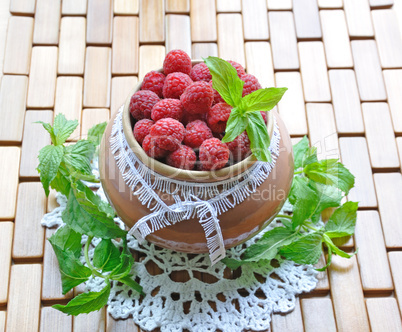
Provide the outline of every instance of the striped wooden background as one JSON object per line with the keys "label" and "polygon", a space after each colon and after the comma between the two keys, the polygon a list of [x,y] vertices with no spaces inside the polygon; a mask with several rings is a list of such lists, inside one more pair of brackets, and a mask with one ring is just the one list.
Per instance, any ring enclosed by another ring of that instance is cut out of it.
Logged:
{"label": "striped wooden background", "polygon": [[402,287],[402,178],[401,174],[402,138],[402,0],[362,0],[293,0],[254,0],[69,0],[0,0],[0,221],[0,329],[9,332],[38,331],[137,331],[132,321],[113,321],[104,310],[75,318],[68,317],[50,308],[53,303],[68,301],[72,293],[62,297],[57,263],[47,239],[54,231],[41,228],[39,222],[43,214],[55,207],[54,196],[47,200],[41,187],[36,170],[38,149],[50,142],[48,135],[34,121],[52,122],[55,114],[63,113],[69,118],[79,119],[81,126],[74,134],[75,139],[84,134],[93,124],[107,120],[123,101],[128,92],[147,71],[160,67],[166,52],[177,47],[185,50],[194,58],[215,54],[239,62],[259,78],[263,86],[287,86],[289,90],[278,108],[295,140],[306,134],[318,148],[321,157],[339,157],[357,175],[356,186],[348,198],[360,202],[356,237],[343,246],[349,250],[360,247],[357,257],[347,261],[336,257],[329,273],[322,273],[317,289],[300,300],[295,311],[287,315],[273,315],[272,331],[401,331]]}

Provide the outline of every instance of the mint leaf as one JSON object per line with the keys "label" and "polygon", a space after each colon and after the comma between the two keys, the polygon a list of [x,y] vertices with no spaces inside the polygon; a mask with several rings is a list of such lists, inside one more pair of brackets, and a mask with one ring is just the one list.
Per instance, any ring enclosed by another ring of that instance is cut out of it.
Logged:
{"label": "mint leaf", "polygon": [[304,136],[301,141],[294,145],[293,148],[294,160],[295,168],[296,170],[309,164],[314,163],[318,161],[317,156],[317,148],[315,147],[310,148],[309,146],[309,142],[308,137]]}
{"label": "mint leaf", "polygon": [[81,242],[82,235],[76,232],[66,225],[62,226],[48,239],[52,244],[57,246],[63,251],[71,251],[77,259],[80,257],[82,247]]}
{"label": "mint leaf", "polygon": [[63,305],[57,304],[52,306],[53,308],[58,310],[69,315],[78,315],[82,313],[88,313],[99,310],[107,304],[110,293],[111,288],[109,283],[99,292],[92,292],[84,293],[80,294],[71,300],[67,305]]}
{"label": "mint leaf", "polygon": [[96,146],[100,144],[102,137],[107,125],[107,122],[103,122],[95,125],[91,128],[89,129],[88,134],[87,140],[91,142]]}
{"label": "mint leaf", "polygon": [[68,197],[71,188],[71,184],[70,175],[68,171],[64,162],[61,162],[59,169],[56,176],[50,184],[52,188],[61,193],[67,197]]}
{"label": "mint leaf", "polygon": [[240,104],[242,96],[244,82],[238,77],[236,69],[232,65],[226,61],[217,57],[208,56],[210,57],[203,59],[205,63],[209,69],[212,77],[213,88],[219,93],[226,103],[234,107],[238,106]]}
{"label": "mint leaf", "polygon": [[322,252],[322,245],[323,233],[319,231],[305,235],[289,245],[285,246],[280,249],[280,254],[289,259],[299,264],[316,264],[319,260],[320,256]]}
{"label": "mint leaf", "polygon": [[96,247],[94,251],[93,261],[93,265],[98,268],[105,272],[108,271],[112,271],[120,262],[120,252],[118,248],[114,245],[110,239],[103,239]]}
{"label": "mint leaf", "polygon": [[237,269],[241,266],[247,262],[241,260],[237,260],[232,258],[224,257],[226,258],[222,259],[222,264],[223,262],[226,266],[232,270],[236,270]]}
{"label": "mint leaf", "polygon": [[230,142],[232,141],[242,133],[246,128],[248,124],[248,120],[247,116],[241,114],[239,109],[234,107],[231,111],[229,118],[227,122],[225,131],[225,135],[222,140],[223,143]]}
{"label": "mint leaf", "polygon": [[328,246],[328,251],[327,264],[321,268],[318,268],[315,270],[320,271],[324,271],[331,265],[332,261],[332,250],[330,246]]}
{"label": "mint leaf", "polygon": [[144,295],[142,287],[135,281],[134,282],[133,276],[129,275],[123,278],[120,278],[119,281],[127,285],[133,289],[135,291],[141,294],[142,295]]}
{"label": "mint leaf", "polygon": [[325,226],[326,235],[331,238],[335,238],[340,237],[352,235],[354,233],[355,229],[357,214],[358,203],[354,202],[346,202],[332,214],[332,215]]}
{"label": "mint leaf", "polygon": [[49,194],[49,186],[50,184],[56,176],[61,162],[63,157],[64,150],[63,146],[47,145],[40,150],[38,158],[39,158],[39,164],[37,169],[40,175],[40,179],[42,183],[44,189],[47,197]]}
{"label": "mint leaf", "polygon": [[304,172],[311,180],[328,185],[332,185],[335,186],[341,190],[347,195],[350,190],[354,185],[354,177],[347,168],[335,159],[330,159],[326,160],[322,160],[308,165],[304,168]]}
{"label": "mint leaf", "polygon": [[123,252],[120,256],[120,261],[119,265],[114,268],[111,273],[111,278],[115,280],[119,280],[125,277],[130,274],[132,266],[134,263],[134,259],[131,253],[126,254],[128,253]]}
{"label": "mint leaf", "polygon": [[53,130],[55,138],[55,142],[54,143],[55,145],[59,145],[63,144],[74,131],[78,125],[78,121],[76,120],[67,120],[63,114],[57,114],[54,120]]}
{"label": "mint leaf", "polygon": [[334,252],[335,254],[345,258],[349,258],[353,257],[354,254],[349,254],[345,252],[336,246],[332,241],[329,236],[325,233],[324,234],[323,239],[327,246],[328,246],[328,250],[330,250]]}
{"label": "mint leaf", "polygon": [[250,142],[250,147],[253,154],[259,161],[271,162],[272,160],[271,154],[269,150],[270,140],[266,125],[264,121],[260,112],[253,112],[247,114],[248,118],[248,125],[246,129]]}
{"label": "mint leaf", "polygon": [[87,140],[81,140],[76,143],[72,145],[66,146],[66,151],[64,155],[64,161],[67,167],[72,168],[71,174],[73,170],[81,172],[87,175],[92,175],[92,170],[90,162],[92,158],[95,151],[95,145],[91,142]]}
{"label": "mint leaf", "polygon": [[51,124],[42,122],[43,121],[38,121],[34,123],[36,123],[42,124],[42,125],[46,131],[50,134],[51,140],[54,145],[56,145],[56,138],[54,134],[53,127],[52,128]]}
{"label": "mint leaf", "polygon": [[310,181],[308,185],[312,189],[317,192],[319,198],[319,202],[311,218],[312,222],[318,222],[320,218],[321,214],[326,208],[335,207],[339,207],[343,196],[341,191],[337,188],[332,186],[323,185],[323,184]]}
{"label": "mint leaf", "polygon": [[249,94],[242,98],[241,105],[240,107],[246,111],[246,113],[264,111],[269,111],[276,106],[281,99],[284,94],[287,90],[287,88],[263,88],[265,89],[260,89]]}

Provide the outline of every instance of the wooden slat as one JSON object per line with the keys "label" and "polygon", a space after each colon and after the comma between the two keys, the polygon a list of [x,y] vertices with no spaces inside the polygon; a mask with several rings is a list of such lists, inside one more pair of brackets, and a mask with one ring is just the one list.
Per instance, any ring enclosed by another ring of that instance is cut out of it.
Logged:
{"label": "wooden slat", "polygon": [[357,254],[363,290],[376,292],[381,291],[393,291],[393,284],[387,257],[380,219],[377,211],[358,211],[355,234],[356,247],[360,249]]}
{"label": "wooden slat", "polygon": [[90,128],[96,124],[104,122],[109,120],[110,116],[110,113],[108,109],[84,109],[83,112],[82,116],[82,120],[81,131],[82,137],[86,137]]}
{"label": "wooden slat", "polygon": [[367,0],[343,0],[344,4],[344,8],[348,25],[349,37],[373,37],[374,35],[373,25],[372,24],[370,8]]}
{"label": "wooden slat", "polygon": [[[40,328],[40,332],[46,332],[50,331],[55,332],[71,332],[72,328],[72,316],[69,316],[61,312],[50,307],[43,307],[41,310]],[[45,271],[44,274],[45,276]]]}
{"label": "wooden slat", "polygon": [[128,1],[124,0],[114,0],[114,13],[118,15],[138,15],[139,11],[139,0],[132,0]]}
{"label": "wooden slat", "polygon": [[267,5],[266,0],[242,0],[242,12],[243,20],[244,40],[267,40],[269,37],[268,24]]}
{"label": "wooden slat", "polygon": [[36,169],[38,165],[38,157],[40,149],[45,146],[51,144],[50,134],[40,124],[34,123],[37,121],[42,121],[46,123],[53,123],[53,111],[44,111],[27,111],[25,118],[24,132],[22,146],[20,170],[20,177],[39,178],[38,172]]}
{"label": "wooden slat", "polygon": [[394,0],[370,0],[370,6],[373,8],[386,7],[390,7],[394,4]]}
{"label": "wooden slat", "polygon": [[241,0],[217,0],[216,3],[217,8],[217,12],[241,12],[242,9]]}
{"label": "wooden slat", "polygon": [[293,11],[295,20],[296,32],[298,39],[316,39],[322,37],[321,30],[317,0],[306,0],[302,1],[293,1]]}
{"label": "wooden slat", "polygon": [[364,133],[364,127],[362,114],[358,89],[355,74],[353,70],[349,70],[331,70],[328,72],[329,76],[330,84],[332,95],[332,101],[335,113],[338,133],[353,134],[357,133],[362,134]]}
{"label": "wooden slat", "polygon": [[245,42],[246,62],[247,72],[256,76],[258,80],[263,88],[271,87],[275,86],[274,72],[272,58],[271,48],[269,42]]}
{"label": "wooden slat", "polygon": [[[65,115],[68,120],[78,120],[79,124],[81,121],[82,101],[83,81],[83,77],[70,77],[62,76],[57,78],[55,109],[54,116],[61,113]],[[71,134],[69,140],[78,140],[80,135],[80,130],[79,125],[76,130]]]}
{"label": "wooden slat", "polygon": [[131,90],[133,90],[136,85],[138,81],[137,77],[133,76],[129,76],[125,77],[115,77],[112,79],[111,100],[111,114],[117,111],[119,107],[123,105]]}
{"label": "wooden slat", "polygon": [[33,48],[32,53],[31,67],[29,81],[27,103],[27,108],[51,108],[54,106],[54,102],[56,82],[57,68],[58,48],[53,46],[46,47],[38,46]]}
{"label": "wooden slat", "polygon": [[331,101],[331,95],[329,85],[327,69],[325,59],[324,50],[322,42],[300,42],[299,44],[300,66],[302,77],[305,98],[306,102],[322,102]]}
{"label": "wooden slat", "polygon": [[46,212],[46,197],[41,182],[27,182],[25,183],[20,183],[18,193],[18,200],[15,221],[14,238],[13,251],[12,255],[14,260],[24,261],[43,258],[43,252],[44,230],[40,223],[42,217]]}
{"label": "wooden slat", "polygon": [[395,288],[395,294],[398,301],[400,313],[402,314],[402,252],[389,252],[388,254],[391,270]]}
{"label": "wooden slat", "polygon": [[166,52],[176,49],[184,50],[191,58],[191,51],[192,47],[191,42],[190,21],[190,17],[186,15],[176,15],[170,14],[166,16]]}
{"label": "wooden slat", "polygon": [[299,299],[297,299],[295,309],[291,312],[285,315],[279,314],[272,314],[272,331],[275,332],[287,331],[298,332],[303,332],[303,324]]}
{"label": "wooden slat", "polygon": [[317,104],[310,103],[306,104],[309,132],[310,144],[317,147],[318,155],[318,159],[322,159],[339,158],[338,136],[337,135],[335,123],[332,106],[331,104]]}
{"label": "wooden slat", "polygon": [[325,51],[328,68],[349,68],[353,67],[353,62],[350,44],[346,22],[345,15],[343,10],[321,10],[320,13]]}
{"label": "wooden slat", "polygon": [[33,16],[35,12],[35,10],[36,0],[11,0],[10,3],[10,11],[12,14],[19,15],[29,15]]}
{"label": "wooden slat", "polygon": [[165,46],[160,46],[153,45],[151,46],[140,46],[139,53],[139,73],[138,78],[140,82],[148,72],[152,70],[157,70],[163,67],[163,61],[165,57]]}
{"label": "wooden slat", "polygon": [[0,2],[0,46],[3,50],[0,54],[0,81],[3,75],[4,52],[5,47],[6,43],[8,24],[9,18],[11,17],[11,13],[9,12],[10,4],[10,0],[7,0]]}
{"label": "wooden slat", "polygon": [[332,304],[331,300],[327,298],[312,298],[310,299],[302,299],[301,304],[303,316],[304,327],[305,331],[312,332],[319,332],[323,331],[330,332],[335,332],[337,331]]}
{"label": "wooden slat", "polygon": [[369,316],[371,328],[372,332],[393,331],[402,331],[401,316],[399,312],[397,303],[394,298],[370,298],[366,300],[366,304]]}
{"label": "wooden slat", "polygon": [[269,12],[269,20],[270,34],[274,66],[275,70],[281,70],[285,69],[290,70],[299,70],[299,59],[298,55],[296,34],[292,12]]}
{"label": "wooden slat", "polygon": [[214,56],[218,56],[218,48],[216,43],[193,43],[192,46],[192,58],[195,59],[200,59],[203,57]]}
{"label": "wooden slat", "polygon": [[0,329],[1,331],[5,331],[6,317],[6,312],[4,311],[0,311]]}
{"label": "wooden slat", "polygon": [[[57,302],[68,299],[72,298],[73,294],[72,290],[65,295],[62,294],[62,290],[61,277],[58,262],[56,256],[52,247],[50,243],[47,239],[53,234],[55,233],[55,229],[46,229],[46,239],[44,247],[43,266],[42,296],[41,294],[42,301],[47,302]],[[53,317],[59,319],[61,318]],[[70,329],[71,332],[71,326]]]}
{"label": "wooden slat", "polygon": [[63,0],[62,3],[62,14],[65,15],[86,15],[87,11],[87,1],[89,0]]}
{"label": "wooden slat", "polygon": [[394,10],[397,17],[399,31],[402,36],[402,2],[398,1],[396,1],[393,6],[393,10]]}
{"label": "wooden slat", "polygon": [[19,168],[21,151],[20,147],[0,147],[0,160],[8,162],[0,162],[0,188],[7,188],[7,190],[0,190],[0,219],[10,220],[14,219],[15,215],[18,181]]}
{"label": "wooden slat", "polygon": [[339,143],[342,162],[352,173],[355,177],[355,186],[349,193],[347,198],[351,201],[355,201],[359,202],[359,207],[370,208],[377,208],[377,202],[373,179],[367,144],[365,137],[345,137],[339,139]]}
{"label": "wooden slat", "polygon": [[342,8],[343,6],[343,0],[318,0],[318,5],[320,9],[331,8]]}
{"label": "wooden slat", "polygon": [[293,6],[292,5],[292,0],[267,0],[267,6],[269,10],[292,10]]}
{"label": "wooden slat", "polygon": [[57,45],[59,38],[59,28],[61,12],[61,0],[37,0],[35,15],[35,22],[33,40],[33,44],[40,44]]}
{"label": "wooden slat", "polygon": [[[325,271],[319,271],[316,277],[318,281],[317,284],[316,288],[311,292],[316,293],[324,293],[324,294],[328,293],[329,289],[329,283],[327,270]],[[321,268],[323,267],[327,264],[325,255],[321,254],[320,258],[317,264],[315,264],[315,268]],[[294,141],[293,144],[295,144]]]}
{"label": "wooden slat", "polygon": [[140,0],[140,9],[139,13],[140,25],[140,43],[153,42],[162,42],[165,40],[164,27],[164,6],[165,0]]}
{"label": "wooden slat", "polygon": [[87,44],[104,45],[110,45],[112,41],[113,7],[113,1],[107,0],[88,0],[87,23],[87,29],[86,40]]}
{"label": "wooden slat", "polygon": [[106,332],[124,332],[129,331],[134,332],[138,332],[140,331],[131,318],[124,320],[115,320],[109,315],[107,315],[106,326]]}
{"label": "wooden slat", "polygon": [[397,149],[388,106],[386,103],[363,103],[362,106],[364,121],[365,122],[366,134],[369,150],[371,162],[373,168],[396,168],[400,166]]}
{"label": "wooden slat", "polygon": [[92,312],[86,315],[78,315],[73,318],[73,332],[104,332],[106,328],[106,311],[104,307],[98,311]]}
{"label": "wooden slat", "polygon": [[111,49],[104,47],[87,47],[86,52],[85,70],[84,79],[84,94],[83,103],[84,107],[109,107],[110,103],[110,92],[111,70]]}
{"label": "wooden slat", "polygon": [[402,248],[402,211],[400,207],[400,202],[397,198],[402,196],[402,178],[401,173],[377,173],[373,175],[376,188],[379,210],[381,218],[382,228],[384,233],[385,243],[387,248]]}
{"label": "wooden slat", "polygon": [[190,0],[166,0],[166,5],[165,3],[167,13],[189,13],[190,9]]}
{"label": "wooden slat", "polygon": [[19,142],[22,140],[22,136],[25,113],[28,79],[26,76],[12,76],[7,75],[2,77],[0,88],[0,116],[2,120],[0,123],[0,141],[15,142]]}
{"label": "wooden slat", "polygon": [[240,14],[218,14],[217,18],[218,26],[218,51],[220,57],[226,60],[231,60],[235,61],[239,63],[245,67],[246,65],[244,47],[243,40],[242,17]]}
{"label": "wooden slat", "polygon": [[383,77],[382,75],[380,62],[375,41],[371,40],[357,40],[351,42],[356,75],[361,99],[363,101],[376,101],[385,100],[387,96],[386,95]]}
{"label": "wooden slat", "polygon": [[401,167],[401,171],[402,169],[402,137],[397,137],[396,141],[397,141],[398,150],[399,154],[400,161]]}
{"label": "wooden slat", "polygon": [[[11,258],[12,246],[13,232],[14,224],[11,222],[0,222],[0,305],[3,305],[7,303],[8,299],[9,278],[11,265]],[[1,323],[0,325],[0,331],[1,329]]]}
{"label": "wooden slat", "polygon": [[400,135],[402,132],[402,95],[400,92],[402,89],[402,70],[384,70],[383,72],[384,80],[388,97],[388,104],[390,109],[393,125],[394,131]]}
{"label": "wooden slat", "polygon": [[58,67],[58,73],[61,75],[65,74],[72,75],[83,75],[84,72],[86,36],[86,19],[82,17],[63,17],[61,21],[59,50]]}
{"label": "wooden slat", "polygon": [[24,17],[18,17],[12,16],[9,20],[6,43],[5,49],[3,70],[4,74],[19,74],[28,75],[29,73],[31,60],[32,42],[34,26],[34,21],[32,18]]}
{"label": "wooden slat", "polygon": [[299,72],[285,72],[281,73],[279,72],[275,74],[276,84],[277,87],[287,87],[288,89],[278,105],[279,114],[285,122],[288,131],[290,135],[307,135],[307,124],[306,115],[301,77]]}
{"label": "wooden slat", "polygon": [[355,256],[350,259],[342,258],[339,256],[334,256],[329,271],[331,290],[331,294],[337,326],[339,331],[368,331],[370,330],[364,299],[358,268]]}
{"label": "wooden slat", "polygon": [[192,42],[203,42],[207,41],[212,42],[217,42],[217,30],[215,0],[191,0],[190,6],[191,28],[191,36]]}
{"label": "wooden slat", "polygon": [[39,264],[20,264],[12,266],[11,270],[9,299],[7,309],[6,331],[11,331],[28,332],[37,331],[39,328],[40,304],[41,283],[42,273],[42,266]]}
{"label": "wooden slat", "polygon": [[139,23],[137,17],[115,17],[113,23],[113,37],[112,60],[112,74],[138,74],[138,65],[139,31]]}

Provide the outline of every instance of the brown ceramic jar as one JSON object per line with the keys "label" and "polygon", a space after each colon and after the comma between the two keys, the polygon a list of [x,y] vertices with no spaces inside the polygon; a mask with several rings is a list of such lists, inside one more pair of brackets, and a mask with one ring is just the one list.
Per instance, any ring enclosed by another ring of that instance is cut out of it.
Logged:
{"label": "brown ceramic jar", "polygon": [[[285,126],[277,112],[271,110],[268,114],[268,132],[272,136],[274,119],[275,117],[281,136],[279,154],[274,168],[264,182],[260,185],[255,193],[233,208],[218,216],[226,249],[230,248],[243,242],[255,235],[268,225],[280,210],[285,201],[291,186],[294,169],[291,141]],[[115,113],[109,122],[102,140],[99,157],[99,166],[102,186],[109,201],[122,221],[130,228],[140,219],[150,213],[149,209],[140,202],[125,183],[111,151],[110,142],[111,131],[116,115]],[[143,163],[158,173],[173,179],[194,182],[214,182],[238,176],[256,162],[255,158],[251,156],[236,164],[214,172],[180,170],[148,157],[134,138],[132,130],[133,122],[129,110],[129,104],[132,94],[140,89],[141,83],[129,94],[123,110],[123,126],[125,138],[132,150]],[[196,218],[182,221],[159,230],[147,236],[147,240],[165,248],[180,251],[195,253],[203,253],[208,252],[204,230]],[[173,203],[172,197],[160,191],[159,196],[169,204]]]}

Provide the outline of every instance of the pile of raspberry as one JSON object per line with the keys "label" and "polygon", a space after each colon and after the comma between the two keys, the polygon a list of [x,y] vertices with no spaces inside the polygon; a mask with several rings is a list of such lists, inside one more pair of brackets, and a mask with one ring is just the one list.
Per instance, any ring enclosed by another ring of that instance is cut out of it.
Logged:
{"label": "pile of raspberry", "polygon": [[[230,143],[224,143],[220,140],[225,136],[226,123],[230,115],[232,107],[223,100],[217,91],[212,88],[212,77],[206,64],[200,63],[193,66],[190,58],[183,50],[172,50],[166,55],[163,65],[163,72],[151,71],[145,75],[141,89],[131,97],[129,108],[131,114],[135,120],[133,131],[135,138],[149,156],[164,162],[169,165],[180,169],[211,171],[219,169],[242,160],[251,154],[250,147],[250,141],[245,131]],[[246,73],[241,65],[233,61],[228,61],[236,70],[239,77],[244,81],[243,96],[262,88],[255,76]],[[262,112],[265,119],[267,114]]]}

